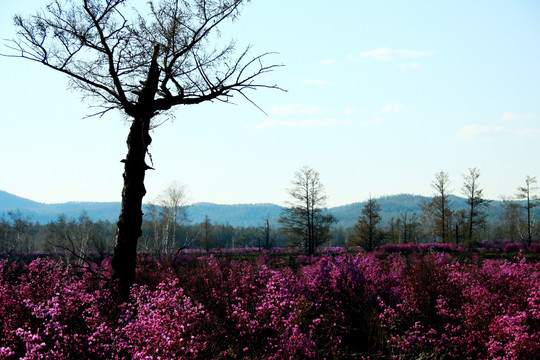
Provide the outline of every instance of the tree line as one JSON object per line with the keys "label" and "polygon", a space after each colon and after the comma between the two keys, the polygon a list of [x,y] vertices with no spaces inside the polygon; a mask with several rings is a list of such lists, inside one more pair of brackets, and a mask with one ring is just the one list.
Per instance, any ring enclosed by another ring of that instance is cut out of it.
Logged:
{"label": "tree line", "polygon": [[465,197],[466,207],[454,209],[450,196],[454,192],[450,187],[450,178],[447,172],[441,171],[435,174],[435,178],[431,184],[435,192],[431,200],[425,200],[420,204],[421,214],[404,212],[397,218],[392,218],[387,225],[382,227],[380,213],[381,208],[375,199],[370,198],[364,207],[357,223],[354,227],[356,238],[350,243],[360,245],[369,250],[382,243],[408,243],[431,242],[454,243],[458,245],[475,246],[482,240],[508,239],[513,242],[520,242],[526,246],[530,246],[534,238],[539,236],[533,211],[538,204],[536,181],[534,177],[526,176],[525,185],[517,188],[515,200],[524,200],[525,205],[508,198],[503,199],[503,213],[495,223],[489,224],[487,220],[487,211],[492,201],[484,198],[483,191],[479,184],[480,170],[471,167],[463,177],[463,182],[460,193]]}
{"label": "tree line", "polygon": [[[369,251],[382,244],[397,244],[434,242],[453,243],[466,246],[477,246],[481,240],[494,240],[503,239],[529,246],[539,236],[535,218],[535,208],[538,204],[536,181],[534,177],[527,176],[524,186],[518,187],[515,199],[504,199],[502,213],[497,221],[489,223],[486,216],[490,201],[484,198],[479,182],[480,172],[474,167],[464,176],[461,192],[465,197],[467,207],[455,209],[450,197],[452,193],[448,172],[437,172],[431,185],[435,192],[431,200],[423,200],[419,206],[422,212],[411,212],[405,211],[383,224],[381,214],[381,206],[377,200],[370,197],[358,215],[358,221],[353,227],[347,228],[336,226],[337,219],[325,207],[328,198],[318,172],[310,167],[304,167],[295,173],[291,186],[287,191],[291,199],[278,219],[267,217],[261,221],[260,226],[236,227],[226,224],[216,224],[207,215],[202,223],[194,224],[189,220],[185,185],[173,182],[152,202],[145,205],[141,237],[137,249],[160,256],[170,256],[187,249],[205,251],[225,249],[252,248],[269,250],[278,247],[293,246],[311,254],[322,246],[361,247]],[[115,239],[115,224],[107,221],[93,221],[84,210],[77,218],[69,218],[61,213],[55,221],[42,225],[32,221],[31,217],[18,210],[0,215],[0,252],[7,254],[26,252],[60,252],[67,262],[100,261],[110,255]]]}
{"label": "tree line", "polygon": [[[292,241],[305,249],[308,254],[312,254],[320,245],[331,243],[336,245],[355,246],[359,245],[368,250],[373,250],[377,245],[391,243],[403,243],[436,242],[461,244],[471,247],[486,239],[509,239],[514,242],[521,242],[526,246],[530,246],[534,237],[538,236],[535,225],[534,210],[538,203],[536,181],[534,177],[527,176],[524,186],[518,187],[515,198],[525,200],[526,205],[522,206],[517,202],[504,198],[504,211],[497,224],[487,224],[487,210],[492,201],[485,198],[479,183],[480,171],[476,168],[468,168],[468,173],[463,175],[461,193],[466,199],[466,208],[454,209],[450,196],[454,192],[450,187],[450,178],[448,173],[443,171],[436,173],[431,185],[435,192],[431,200],[424,200],[420,205],[421,213],[410,213],[406,211],[396,218],[391,218],[388,224],[381,224],[381,205],[371,196],[361,211],[357,222],[352,229],[345,229],[344,244],[332,237],[331,227],[336,221],[335,217],[324,209],[327,197],[318,172],[308,167],[304,167],[295,174],[289,194],[293,200],[287,206],[279,221],[282,225],[282,231],[290,236]],[[341,232],[333,231],[334,236]]]}
{"label": "tree line", "polygon": [[[116,224],[108,221],[93,221],[84,210],[77,218],[69,218],[62,213],[56,220],[46,224],[35,223],[31,217],[18,210],[0,215],[0,254],[6,256],[24,253],[57,253],[69,263],[86,261],[99,262],[112,254],[116,233]],[[193,225],[187,221],[173,223],[170,218],[164,216],[166,211],[159,210],[157,217],[151,212],[152,206],[148,205],[142,226],[142,233],[137,250],[163,256],[187,249],[205,251],[225,249],[248,248],[270,249],[274,247],[287,245],[278,231],[270,226],[250,227],[234,227],[228,224],[217,224],[207,217],[203,223]]]}

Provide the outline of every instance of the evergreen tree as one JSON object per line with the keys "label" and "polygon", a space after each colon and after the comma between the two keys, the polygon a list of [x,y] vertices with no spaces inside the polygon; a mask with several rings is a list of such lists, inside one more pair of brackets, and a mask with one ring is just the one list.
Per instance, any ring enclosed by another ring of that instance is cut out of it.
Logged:
{"label": "evergreen tree", "polygon": [[369,251],[373,250],[375,246],[379,244],[382,236],[382,233],[378,227],[381,220],[379,213],[381,209],[379,203],[370,197],[368,201],[362,210],[362,214],[359,218],[358,222],[354,227],[355,233],[357,238],[356,243],[362,246]]}

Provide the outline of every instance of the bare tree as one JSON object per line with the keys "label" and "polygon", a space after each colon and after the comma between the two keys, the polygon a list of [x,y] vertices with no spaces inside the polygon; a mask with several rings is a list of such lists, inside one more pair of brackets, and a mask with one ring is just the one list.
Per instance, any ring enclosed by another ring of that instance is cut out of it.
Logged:
{"label": "bare tree", "polygon": [[220,47],[211,43],[223,22],[236,17],[246,0],[176,0],[148,1],[149,9],[142,12],[129,8],[127,0],[56,0],[29,18],[17,15],[13,18],[18,31],[10,43],[11,54],[5,55],[30,60],[67,75],[73,88],[82,91],[83,95],[96,101],[101,110],[95,114],[102,116],[110,110],[118,110],[131,120],[127,143],[128,151],[124,163],[122,203],[112,264],[114,277],[125,291],[134,282],[137,243],[142,231],[142,200],[146,192],[144,181],[146,171],[152,168],[145,162],[151,144],[150,129],[158,125],[153,119],[178,105],[188,105],[217,100],[227,102],[234,93],[248,99],[246,91],[262,88],[279,88],[274,85],[268,85],[255,81],[262,75],[274,69],[278,65],[263,65],[266,54],[250,57],[248,48],[236,54],[233,42]]}
{"label": "bare tree", "polygon": [[[264,224],[256,228],[259,245],[259,250],[261,247],[266,250],[271,250],[275,244],[275,240],[272,236],[272,232],[269,215],[264,219]],[[262,241],[262,246],[261,244]]]}
{"label": "bare tree", "polygon": [[519,199],[525,199],[527,204],[523,207],[527,210],[527,246],[530,246],[532,241],[532,230],[535,224],[534,221],[534,209],[538,204],[537,200],[539,199],[537,195],[533,194],[534,190],[535,191],[539,189],[533,185],[537,182],[535,177],[526,176],[526,185],[522,187],[518,187],[518,194],[515,195]]}
{"label": "bare tree", "polygon": [[[452,218],[453,216],[453,224],[455,231],[454,238],[455,236],[455,241],[456,245],[460,245],[460,239],[465,238],[465,232],[464,227],[467,227],[467,232],[469,229],[467,220],[468,218],[466,209],[459,209],[454,212]],[[472,247],[473,243],[469,241],[469,247]]]}
{"label": "bare tree", "polygon": [[395,222],[395,224],[392,221],[391,226],[392,232],[395,225],[397,233],[398,243],[402,243],[417,242],[417,229],[420,224],[417,217],[417,213],[413,212],[411,215],[407,210],[399,214],[399,218]]}
{"label": "bare tree", "polygon": [[433,201],[423,200],[419,205],[423,215],[421,218],[421,222],[425,236],[425,237],[430,238],[434,241],[436,240],[436,223],[434,205]]}
{"label": "bare tree", "polygon": [[81,267],[91,267],[94,265],[99,265],[108,255],[107,233],[108,227],[113,225],[103,221],[95,222],[91,219],[86,211],[82,211],[77,219],[68,219],[65,214],[60,214],[57,218],[57,220],[45,225],[45,233],[43,245],[50,250],[62,251],[66,262]]}
{"label": "bare tree", "polygon": [[178,182],[173,182],[152,202],[145,205],[145,211],[146,231],[143,235],[141,243],[146,250],[153,249],[159,257],[167,254],[174,246],[179,251],[191,245],[192,238],[187,231],[186,237],[182,239],[177,239],[178,231],[182,225],[187,225],[189,221],[187,209],[189,208],[186,195],[186,187]]}
{"label": "bare tree", "polygon": [[29,239],[25,239],[29,229],[31,226],[31,217],[27,215],[23,214],[21,210],[8,211],[8,219],[6,219],[4,213],[0,220],[0,252],[6,252],[8,255],[17,250],[24,250],[29,251],[31,246]]}
{"label": "bare tree", "polygon": [[435,215],[435,221],[437,230],[436,234],[442,238],[443,243],[448,241],[449,235],[449,224],[451,216],[449,195],[451,194],[451,190],[449,190],[449,186],[450,182],[448,173],[441,171],[435,174],[435,179],[432,183],[432,187],[436,190],[436,193],[432,200],[433,208]]}
{"label": "bare tree", "polygon": [[279,222],[283,224],[283,231],[294,238],[296,242],[300,243],[304,248],[308,254],[313,254],[318,246],[319,246],[329,239],[330,235],[329,228],[336,220],[331,214],[328,214],[324,208],[327,197],[325,193],[324,187],[320,180],[319,173],[310,167],[305,166],[296,172],[292,184],[292,188],[287,190],[292,199],[289,203],[280,217]]}
{"label": "bare tree", "polygon": [[78,264],[81,265],[84,261],[84,257],[86,257],[87,252],[89,249],[89,245],[90,239],[94,230],[94,225],[87,212],[83,211],[78,218],[77,236],[78,238],[80,259],[79,257]]}
{"label": "bare tree", "polygon": [[161,221],[159,213],[158,206],[154,202],[150,202],[144,206],[145,211],[144,216],[144,220],[149,227],[150,231],[143,232],[139,245],[146,251],[159,249],[160,245],[160,225]]}
{"label": "bare tree", "polygon": [[504,197],[502,198],[503,204],[503,213],[501,216],[501,224],[504,224],[504,235],[506,236],[514,242],[518,239],[521,241],[523,241],[527,226],[526,225],[520,210],[520,207],[518,202],[509,198]]}
{"label": "bare tree", "polygon": [[25,239],[25,235],[28,229],[31,225],[31,216],[25,214],[20,210],[15,210],[7,212],[11,221],[14,232],[14,240],[15,246],[19,249],[23,249],[27,251],[34,251],[29,241],[25,241],[25,244],[22,243]]}
{"label": "bare tree", "polygon": [[462,189],[462,193],[466,196],[466,200],[468,207],[467,213],[468,223],[468,239],[473,240],[475,230],[477,226],[480,226],[486,222],[486,211],[491,201],[484,199],[482,194],[483,190],[479,188],[478,180],[480,176],[480,171],[475,168],[469,168],[469,174],[463,175],[464,179],[464,183]]}
{"label": "bare tree", "polygon": [[[187,211],[188,207],[186,196],[185,186],[176,182],[174,182],[168,186],[158,198],[157,202],[160,207],[160,210],[162,222],[162,249],[166,252],[173,246],[177,246],[176,232],[177,234],[177,228],[180,224],[184,224],[188,222],[188,215]],[[186,246],[189,244],[182,244],[181,248]]]}

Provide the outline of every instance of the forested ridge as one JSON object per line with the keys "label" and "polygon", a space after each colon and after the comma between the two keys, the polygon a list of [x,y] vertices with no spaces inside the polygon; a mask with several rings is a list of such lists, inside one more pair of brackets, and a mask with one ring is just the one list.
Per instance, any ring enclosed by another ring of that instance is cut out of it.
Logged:
{"label": "forested ridge", "polygon": [[[93,221],[107,221],[112,222],[116,221],[120,210],[120,202],[72,202],[53,204],[46,204],[23,198],[0,190],[0,214],[6,214],[10,211],[20,210],[34,221],[43,224],[57,220],[58,216],[63,214],[70,218],[77,218],[84,210]],[[191,222],[195,224],[202,223],[206,215],[216,224],[226,224],[237,227],[258,226],[267,216],[271,219],[277,219],[282,210],[282,206],[268,203],[258,204],[236,204],[230,205],[201,202],[188,207],[188,212]],[[424,200],[431,199],[426,196],[407,194],[385,196],[377,199],[381,206],[382,223],[386,223],[393,217],[397,219],[401,213],[408,211],[409,213],[420,212],[419,204]],[[368,200],[329,208],[329,210],[338,220],[337,226],[347,227],[354,226],[362,208]],[[494,200],[489,208],[488,221],[497,221],[502,214],[503,201]],[[465,208],[465,199],[456,196],[452,196],[456,209]]]}

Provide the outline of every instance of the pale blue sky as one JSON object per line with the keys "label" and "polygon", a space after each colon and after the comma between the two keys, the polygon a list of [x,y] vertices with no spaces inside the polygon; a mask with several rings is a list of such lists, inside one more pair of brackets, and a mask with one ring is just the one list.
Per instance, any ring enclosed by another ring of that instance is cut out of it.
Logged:
{"label": "pale blue sky", "polygon": [[[253,44],[253,55],[271,50],[280,53],[267,59],[286,66],[266,76],[267,81],[285,87],[289,92],[258,91],[250,97],[268,113],[268,117],[239,97],[234,105],[215,103],[176,109],[176,120],[155,129],[151,150],[156,170],[147,172],[147,202],[153,199],[172,181],[186,184],[191,202],[242,203],[272,202],[280,205],[287,199],[286,190],[296,170],[306,164],[319,171],[332,207],[390,194],[407,193],[433,195],[431,183],[437,171],[448,171],[455,194],[459,195],[467,168],[480,168],[480,184],[488,198],[513,195],[528,175],[539,177],[540,101],[540,1],[381,1],[255,0],[246,6],[239,20],[223,31],[222,40],[234,38],[239,44]],[[68,91],[66,77],[27,61],[0,57],[2,126],[0,189],[41,202],[90,201],[120,201],[127,125],[119,114],[110,114],[103,118],[82,119],[90,111],[77,92]],[[31,13],[47,1],[29,0],[18,2],[1,0],[0,9],[0,34],[7,39],[14,31],[10,17],[14,12]],[[0,52],[7,52],[4,41]]]}

